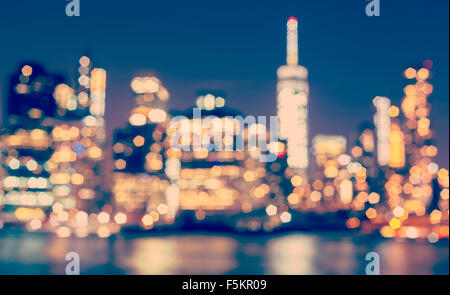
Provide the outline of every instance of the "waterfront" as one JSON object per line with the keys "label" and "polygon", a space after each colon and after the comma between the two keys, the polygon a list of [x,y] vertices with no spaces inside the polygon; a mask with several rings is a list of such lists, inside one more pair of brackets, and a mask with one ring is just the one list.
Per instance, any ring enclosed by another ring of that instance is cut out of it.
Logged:
{"label": "waterfront", "polygon": [[296,233],[265,235],[237,235],[201,232],[183,233],[175,234],[121,235],[111,239],[101,239],[93,236],[86,238],[58,238],[53,235],[34,233],[9,233],[4,231],[0,236],[0,274],[65,274],[65,254],[72,251],[79,253],[81,274],[231,274],[235,275],[244,274],[365,274],[365,254],[373,251],[380,254],[380,274],[449,274],[449,243],[447,238],[433,244],[419,240],[391,239],[347,233]]}

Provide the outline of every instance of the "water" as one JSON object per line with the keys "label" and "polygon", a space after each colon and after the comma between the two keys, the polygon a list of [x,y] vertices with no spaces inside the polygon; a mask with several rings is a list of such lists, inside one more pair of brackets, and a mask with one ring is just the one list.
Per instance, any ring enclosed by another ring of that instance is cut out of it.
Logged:
{"label": "water", "polygon": [[372,251],[379,253],[381,274],[449,274],[449,243],[447,239],[432,245],[424,241],[385,239],[345,233],[293,233],[278,235],[236,235],[201,233],[118,236],[114,239],[102,239],[94,237],[61,239],[52,235],[32,233],[2,233],[0,237],[0,274],[65,274],[66,263],[65,258],[66,253],[74,251],[80,254],[81,274],[364,274],[366,265],[365,255]]}

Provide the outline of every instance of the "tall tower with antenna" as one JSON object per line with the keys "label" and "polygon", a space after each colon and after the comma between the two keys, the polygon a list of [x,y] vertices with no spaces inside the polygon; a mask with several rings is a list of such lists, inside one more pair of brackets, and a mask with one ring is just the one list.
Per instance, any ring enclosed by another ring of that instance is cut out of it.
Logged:
{"label": "tall tower with antenna", "polygon": [[303,183],[307,182],[307,175],[306,170],[309,164],[308,149],[308,112],[307,108],[308,104],[309,86],[307,79],[308,77],[308,72],[306,68],[298,64],[298,20],[294,17],[290,17],[287,22],[287,51],[286,64],[279,67],[277,71],[278,82],[277,83],[277,94],[279,125],[279,139],[287,142],[287,160],[289,167],[294,169],[296,173],[303,177]]}

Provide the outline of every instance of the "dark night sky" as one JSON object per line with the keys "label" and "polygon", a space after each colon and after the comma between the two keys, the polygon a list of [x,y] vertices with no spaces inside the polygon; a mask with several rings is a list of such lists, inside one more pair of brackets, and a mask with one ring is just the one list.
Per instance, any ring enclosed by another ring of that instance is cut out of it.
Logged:
{"label": "dark night sky", "polygon": [[290,15],[300,20],[300,63],[310,70],[310,129],[312,134],[341,134],[351,137],[361,121],[373,119],[372,98],[377,95],[389,97],[399,106],[405,84],[401,71],[410,66],[419,66],[426,58],[434,61],[432,84],[436,85],[432,98],[432,124],[438,135],[436,139],[440,151],[439,164],[448,168],[449,132],[449,0],[381,0],[381,16],[369,18],[365,14],[366,0],[279,1],[253,0],[202,1],[190,0],[179,1],[127,0],[81,0],[81,16],[69,18],[65,14],[66,0],[1,0],[0,5],[0,89],[3,96],[6,78],[23,60],[40,62],[53,72],[61,72],[69,78],[75,77],[78,58],[87,52],[97,66],[105,68],[108,74],[106,121],[109,133],[127,120],[129,112],[134,105],[129,83],[133,75],[143,70],[153,70],[168,88],[172,95],[169,107],[182,110],[193,104],[195,92],[201,88],[223,89],[228,95],[227,105],[252,115],[276,115],[276,68],[285,62],[285,22]]}

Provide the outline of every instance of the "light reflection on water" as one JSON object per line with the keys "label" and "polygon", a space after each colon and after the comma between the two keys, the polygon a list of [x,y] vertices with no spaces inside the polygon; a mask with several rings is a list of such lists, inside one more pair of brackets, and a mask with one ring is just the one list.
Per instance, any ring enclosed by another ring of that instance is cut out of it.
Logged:
{"label": "light reflection on water", "polygon": [[145,236],[120,236],[114,239],[102,239],[91,237],[85,239],[75,238],[63,239],[48,235],[23,233],[0,235],[0,274],[64,274],[66,253],[73,251],[80,253],[82,274],[363,274],[366,265],[365,256],[368,252],[374,251],[380,254],[382,274],[448,274],[449,261],[448,240],[433,244],[418,241],[388,240],[378,238],[328,233],[315,234],[303,233],[294,233],[270,236],[256,235],[225,235],[205,233]]}
{"label": "light reflection on water", "polygon": [[232,254],[236,252],[237,241],[229,237],[217,236],[213,237],[207,236],[174,236],[162,238],[138,239],[132,244],[130,251],[130,255],[124,255],[118,258],[118,264],[128,269],[134,274],[223,274],[236,267],[236,262]]}
{"label": "light reflection on water", "polygon": [[267,262],[266,267],[268,274],[315,274],[316,271],[314,267],[314,258],[317,256],[316,247],[317,240],[303,235],[294,235],[290,236],[286,236],[271,240],[267,242],[265,254]]}

